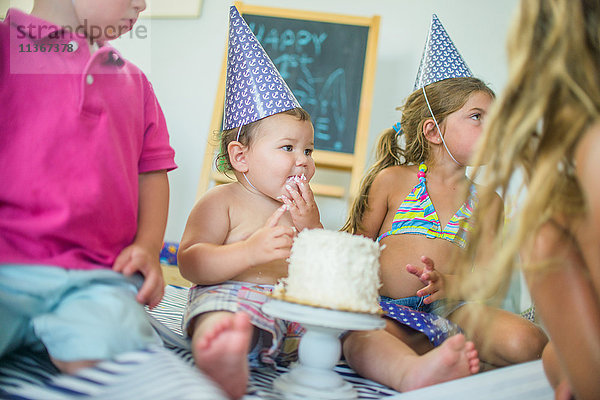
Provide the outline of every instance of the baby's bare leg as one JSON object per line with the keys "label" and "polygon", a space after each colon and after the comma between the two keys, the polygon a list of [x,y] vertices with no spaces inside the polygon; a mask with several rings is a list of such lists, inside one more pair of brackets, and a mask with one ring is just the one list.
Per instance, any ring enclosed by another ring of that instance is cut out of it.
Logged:
{"label": "baby's bare leg", "polygon": [[245,393],[249,375],[249,369],[247,357],[253,334],[253,329],[248,315],[242,312],[234,313],[223,311],[204,313],[193,322],[192,335],[192,350],[196,366],[221,386],[228,395],[234,399],[242,397]]}
{"label": "baby's bare leg", "polygon": [[388,321],[388,326],[385,330],[362,332],[352,332],[344,340],[343,349],[346,359],[352,368],[360,375],[378,382],[402,392],[420,388],[470,375],[477,372],[479,368],[479,361],[473,343],[465,341],[464,335],[457,335],[448,339],[440,346],[422,355],[418,354],[399,337],[391,332],[398,330],[394,323]]}

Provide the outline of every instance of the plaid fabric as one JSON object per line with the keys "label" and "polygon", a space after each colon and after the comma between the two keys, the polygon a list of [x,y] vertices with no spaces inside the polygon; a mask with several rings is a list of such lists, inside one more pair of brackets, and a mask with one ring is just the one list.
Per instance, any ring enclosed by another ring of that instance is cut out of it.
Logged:
{"label": "plaid fabric", "polygon": [[277,364],[285,365],[297,360],[297,354],[300,338],[304,330],[299,323],[285,321],[269,316],[262,312],[261,307],[266,301],[273,288],[273,285],[257,285],[252,283],[228,281],[222,284],[207,286],[195,286],[190,289],[186,308],[182,324],[183,332],[187,333],[190,321],[197,316],[207,312],[220,311],[228,311],[233,313],[242,311],[248,314],[253,325],[261,330],[257,346],[249,353],[249,359],[252,367]]}

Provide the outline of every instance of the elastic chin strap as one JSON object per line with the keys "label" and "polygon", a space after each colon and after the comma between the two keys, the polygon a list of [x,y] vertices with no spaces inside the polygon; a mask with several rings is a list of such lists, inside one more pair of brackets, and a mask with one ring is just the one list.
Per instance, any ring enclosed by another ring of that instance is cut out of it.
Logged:
{"label": "elastic chin strap", "polygon": [[[258,190],[250,181],[247,177],[245,173],[242,173],[244,177],[247,182],[254,190],[258,191]],[[239,126],[238,132],[235,140],[239,142],[239,138],[244,127],[244,125],[243,124],[240,128]]]}
{"label": "elastic chin strap", "polygon": [[257,188],[250,182],[245,173],[243,173],[243,175],[248,184],[255,190],[258,192],[259,192]]}
{"label": "elastic chin strap", "polygon": [[444,147],[446,151],[451,158],[458,166],[462,167],[463,165],[457,161],[449,150],[446,144],[436,119],[434,115],[427,97],[426,92],[424,86],[422,89],[428,108],[433,119],[441,139]]}

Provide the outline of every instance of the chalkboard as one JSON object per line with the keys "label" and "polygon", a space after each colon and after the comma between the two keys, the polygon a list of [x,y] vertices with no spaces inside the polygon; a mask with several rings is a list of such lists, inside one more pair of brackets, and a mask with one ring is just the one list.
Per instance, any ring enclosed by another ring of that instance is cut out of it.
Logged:
{"label": "chalkboard", "polygon": [[315,149],[347,153],[354,153],[355,137],[358,118],[363,77],[363,72],[369,27],[352,25],[263,16],[245,13],[243,17],[259,41],[302,106],[311,116],[315,131]]}
{"label": "chalkboard", "polygon": [[[311,182],[315,194],[333,197],[344,197],[357,191],[365,164],[375,69],[379,21],[379,16],[365,17],[255,6],[235,1],[235,5],[274,63],[303,108],[309,112],[315,129],[315,151],[313,155],[318,171],[325,169],[351,172],[350,183],[346,185],[327,185]],[[213,163],[217,144],[210,140],[213,132],[221,129],[224,102],[226,59],[224,55],[220,78],[198,190],[198,198],[207,190],[211,181],[218,183],[228,182],[228,178],[214,170]]]}

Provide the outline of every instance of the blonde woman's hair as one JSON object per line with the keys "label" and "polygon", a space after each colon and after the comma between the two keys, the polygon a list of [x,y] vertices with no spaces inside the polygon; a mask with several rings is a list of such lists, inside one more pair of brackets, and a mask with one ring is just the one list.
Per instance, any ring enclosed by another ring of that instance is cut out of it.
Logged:
{"label": "blonde woman's hair", "polygon": [[[496,254],[487,267],[489,280],[484,283],[474,278],[462,288],[461,295],[472,293],[479,299],[499,298],[506,288],[518,254],[531,246],[533,237],[542,225],[548,222],[556,223],[553,216],[580,217],[586,211],[580,185],[574,173],[574,150],[585,132],[600,117],[600,2],[581,0],[522,0],[517,18],[513,22],[508,40],[509,80],[504,93],[492,108],[473,165],[487,165],[483,172],[477,167],[475,174],[480,173],[485,186],[478,191],[479,205],[474,211],[470,240],[462,258],[463,276],[469,278],[470,264],[479,251]],[[507,193],[511,180],[519,170],[523,173],[528,192],[511,224],[504,228],[501,214],[490,206],[497,190],[503,198]],[[483,249],[482,233],[491,228],[497,232],[492,248]],[[503,228],[509,234],[502,235]]]}
{"label": "blonde woman's hair", "polygon": [[[368,208],[368,196],[372,183],[379,172],[391,166],[419,164],[430,160],[430,145],[424,136],[423,129],[425,122],[432,117],[421,89],[417,89],[407,98],[403,106],[397,108],[402,111],[401,124],[402,129],[399,135],[393,128],[381,132],[376,148],[376,161],[362,180],[358,195],[354,201],[347,220],[341,230],[354,233],[362,229],[361,222],[364,215]],[[439,125],[442,125],[446,118],[451,114],[462,108],[471,96],[477,92],[484,92],[494,98],[494,92],[480,80],[472,77],[449,78],[430,84],[425,88],[431,108]],[[403,136],[405,142],[402,148],[399,143],[399,136]]]}
{"label": "blonde woman's hair", "polygon": [[[218,170],[225,173],[233,171],[233,167],[229,158],[228,150],[228,145],[233,141],[238,141],[244,146],[249,147],[253,140],[259,127],[267,117],[261,119],[248,124],[241,127],[223,131],[219,134],[220,150],[215,160],[215,165]],[[303,108],[294,108],[277,114],[291,115],[301,121],[311,121],[310,115]],[[242,129],[242,130],[238,138],[238,129]]]}

